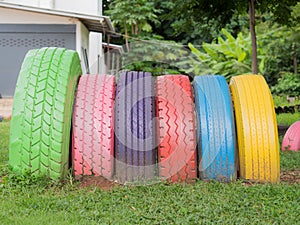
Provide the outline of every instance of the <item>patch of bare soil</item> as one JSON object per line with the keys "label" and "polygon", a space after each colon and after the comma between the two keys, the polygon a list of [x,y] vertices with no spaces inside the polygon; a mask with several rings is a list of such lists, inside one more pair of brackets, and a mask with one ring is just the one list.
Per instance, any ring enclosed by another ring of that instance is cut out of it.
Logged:
{"label": "patch of bare soil", "polygon": [[281,182],[286,182],[291,184],[295,183],[300,184],[300,169],[298,169],[294,170],[282,171],[281,172],[280,176]]}
{"label": "patch of bare soil", "polygon": [[[284,182],[290,184],[300,184],[300,169],[297,169],[293,170],[281,171],[280,176],[280,182]],[[242,184],[244,186],[251,186],[259,184],[264,184],[264,183],[252,181],[246,180],[244,180]]]}
{"label": "patch of bare soil", "polygon": [[83,176],[79,178],[76,178],[77,181],[80,182],[79,187],[83,187],[81,188],[88,187],[98,187],[103,190],[106,191],[111,190],[115,187],[119,185],[113,181],[112,181],[100,176]]}
{"label": "patch of bare soil", "polygon": [[[107,180],[106,178],[99,176],[101,177],[91,176],[85,176],[75,179],[80,182],[79,187],[97,187],[105,191],[112,190],[113,188],[117,186],[121,186],[121,184],[119,184],[113,181]],[[280,182],[285,182],[291,184],[300,184],[300,168],[295,170],[281,171],[280,178]],[[256,184],[261,184],[257,182],[253,182],[245,180],[243,183],[244,186],[252,186]],[[193,184],[195,181],[191,182],[187,182]]]}

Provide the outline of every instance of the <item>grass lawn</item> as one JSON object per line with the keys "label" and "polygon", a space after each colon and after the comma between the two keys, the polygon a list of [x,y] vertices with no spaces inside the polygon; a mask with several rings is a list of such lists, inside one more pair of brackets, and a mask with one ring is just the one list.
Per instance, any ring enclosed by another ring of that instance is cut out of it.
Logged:
{"label": "grass lawn", "polygon": [[300,120],[300,112],[297,112],[293,114],[287,113],[278,114],[277,117],[277,123],[283,125],[291,125],[295,122]]}
{"label": "grass lawn", "polygon": [[[30,180],[8,175],[4,176],[7,172],[9,127],[9,122],[1,122],[0,127],[0,172],[3,180],[0,184],[0,224],[124,224],[228,224],[294,224],[299,223],[300,201],[300,184],[284,182],[276,185],[272,184],[254,184],[238,181],[231,183],[206,182],[198,181],[194,184],[180,184],[170,185],[163,183],[147,186],[134,187],[126,186],[118,186],[110,191],[103,191],[99,188],[92,186],[81,188],[70,179],[64,184],[49,182],[45,180]],[[281,171],[300,170],[300,153],[281,153]]]}

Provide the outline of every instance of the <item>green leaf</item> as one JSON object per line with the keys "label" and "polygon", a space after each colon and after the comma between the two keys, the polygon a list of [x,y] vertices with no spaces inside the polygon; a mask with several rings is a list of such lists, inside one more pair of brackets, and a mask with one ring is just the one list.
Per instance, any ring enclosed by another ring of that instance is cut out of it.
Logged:
{"label": "green leaf", "polygon": [[247,54],[245,53],[247,52],[242,52],[238,57],[238,62],[241,62],[245,60],[243,59],[245,59]]}
{"label": "green leaf", "polygon": [[223,28],[221,31],[227,38],[229,41],[230,42],[235,42],[235,38],[225,29]]}
{"label": "green leaf", "polygon": [[199,60],[204,61],[202,60],[206,60],[211,57],[207,56],[209,55],[203,53],[196,48],[190,43],[188,45],[192,52],[196,57],[198,57]]}
{"label": "green leaf", "polygon": [[150,24],[146,23],[144,25],[143,23],[142,29],[143,31],[150,32],[152,31],[152,28]]}
{"label": "green leaf", "polygon": [[264,74],[265,60],[267,58],[264,58],[266,57],[262,58],[259,64],[259,72],[262,74]]}
{"label": "green leaf", "polygon": [[168,53],[167,55],[166,53],[166,59],[169,60],[176,60],[177,58],[177,56],[176,55],[172,53]]}
{"label": "green leaf", "polygon": [[202,48],[203,46],[203,48],[210,57],[216,57],[217,59],[218,55],[218,54],[215,50],[216,46],[214,49],[213,45],[210,45],[206,43],[203,43]]}

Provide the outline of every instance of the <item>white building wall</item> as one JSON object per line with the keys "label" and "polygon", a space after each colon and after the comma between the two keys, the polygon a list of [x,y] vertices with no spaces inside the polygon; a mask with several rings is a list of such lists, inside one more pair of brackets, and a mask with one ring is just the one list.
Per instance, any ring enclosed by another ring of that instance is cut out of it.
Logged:
{"label": "white building wall", "polygon": [[105,72],[103,56],[102,47],[102,34],[100,33],[91,32],[90,35],[90,43],[94,43],[90,45],[89,52],[89,56],[90,70],[91,74],[104,74]]}
{"label": "white building wall", "polygon": [[89,32],[87,29],[78,19],[61,16],[51,15],[41,13],[29,12],[24,11],[20,10],[4,8],[0,8],[0,24],[76,24],[76,49],[80,57],[83,72],[87,71],[84,64],[82,48],[89,50]]}
{"label": "white building wall", "polygon": [[50,8],[50,9],[54,8],[54,2],[56,1],[52,0],[39,0],[39,7],[44,8]]}
{"label": "white building wall", "polygon": [[[20,11],[16,11],[12,9],[6,9],[2,8],[0,16],[0,23],[4,23],[11,24],[15,23],[18,24],[76,24],[77,28],[76,37],[76,47],[82,61],[83,70],[86,71],[83,59],[82,47],[86,48],[88,53],[89,63],[91,69],[91,73],[102,72],[104,71],[103,66],[104,65],[102,54],[102,33],[96,33],[89,35],[89,31],[85,27],[79,20],[71,18],[37,13],[31,13],[19,10]],[[0,0],[0,1],[5,2],[28,6],[53,9],[58,10],[91,15],[98,16],[102,16],[102,0]],[[99,57],[101,62],[97,62],[98,59]]]}
{"label": "white building wall", "polygon": [[102,15],[102,0],[0,0],[0,1],[5,2],[23,5],[28,6],[32,6],[37,7],[54,9],[64,11],[79,13],[98,16]]}
{"label": "white building wall", "polygon": [[79,20],[72,18],[52,15],[39,13],[29,12],[20,10],[4,8],[0,8],[0,23],[5,24],[76,24],[80,21]]}
{"label": "white building wall", "polygon": [[0,0],[3,2],[18,4],[22,5],[31,6],[39,7],[39,0]]}
{"label": "white building wall", "polygon": [[58,10],[68,11],[73,12],[81,13],[91,15],[101,15],[100,13],[102,10],[100,6],[100,1],[96,0],[56,0],[54,4],[54,8]]}

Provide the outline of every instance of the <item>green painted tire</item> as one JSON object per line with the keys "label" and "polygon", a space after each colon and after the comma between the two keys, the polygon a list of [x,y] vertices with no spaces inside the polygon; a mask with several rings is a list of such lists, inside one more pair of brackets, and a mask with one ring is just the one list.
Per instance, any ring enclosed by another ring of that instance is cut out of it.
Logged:
{"label": "green painted tire", "polygon": [[13,171],[20,173],[30,172],[30,174],[37,176],[47,176],[53,179],[63,178],[67,173],[69,165],[69,152],[72,111],[77,80],[82,72],[78,55],[75,51],[72,51],[61,48],[41,48],[43,49],[30,50],[25,57],[19,76],[15,92],[11,125],[9,159],[9,163]]}

